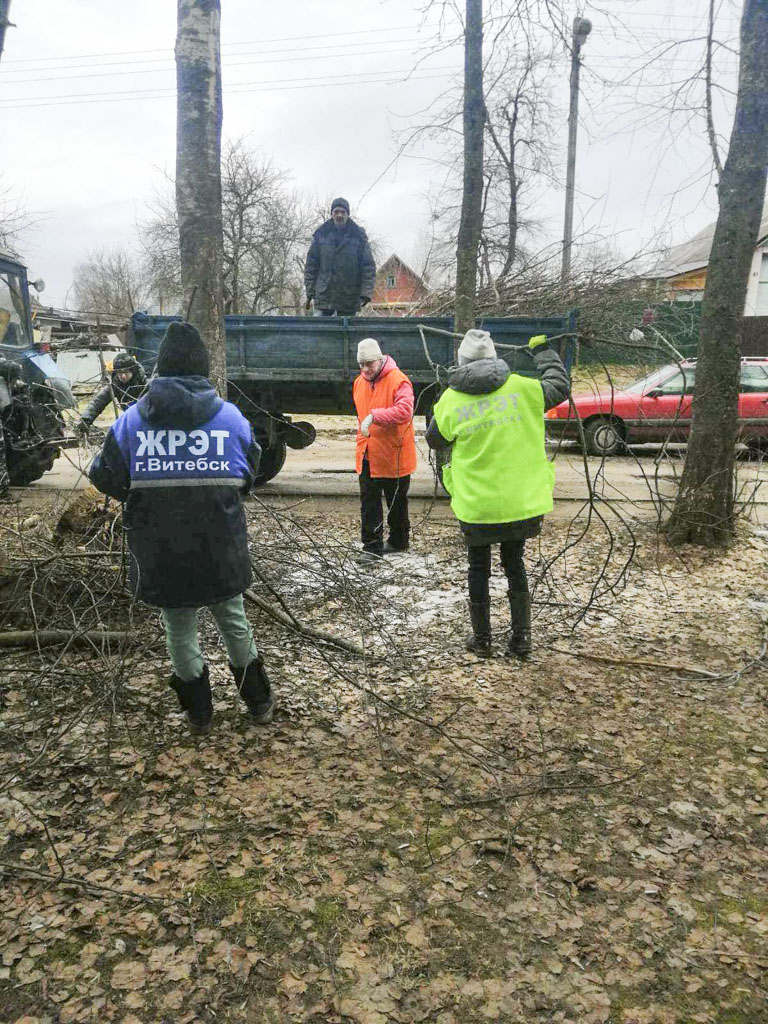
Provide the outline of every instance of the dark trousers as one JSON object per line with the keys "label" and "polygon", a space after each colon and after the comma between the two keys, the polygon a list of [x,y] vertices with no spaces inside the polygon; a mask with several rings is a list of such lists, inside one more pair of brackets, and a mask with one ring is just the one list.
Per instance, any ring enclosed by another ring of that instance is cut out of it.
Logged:
{"label": "dark trousers", "polygon": [[[468,588],[471,603],[486,603],[489,599],[489,581],[491,573],[491,545],[468,545]],[[501,563],[507,577],[509,593],[516,595],[528,595],[528,585],[523,556],[524,552],[525,539],[504,541],[500,544]]]}
{"label": "dark trousers", "polygon": [[356,315],[357,311],[353,309],[351,310],[345,310],[327,309],[325,308],[320,310],[320,315],[324,317],[328,317],[336,315],[343,317],[352,317]]}
{"label": "dark trousers", "polygon": [[371,478],[368,458],[364,458],[361,474],[359,478],[361,509],[361,537],[364,550],[379,553],[384,549],[382,495],[386,501],[388,511],[387,520],[389,534],[388,541],[391,546],[399,550],[406,550],[409,545],[409,525],[407,496],[410,483],[410,476],[395,478]]}

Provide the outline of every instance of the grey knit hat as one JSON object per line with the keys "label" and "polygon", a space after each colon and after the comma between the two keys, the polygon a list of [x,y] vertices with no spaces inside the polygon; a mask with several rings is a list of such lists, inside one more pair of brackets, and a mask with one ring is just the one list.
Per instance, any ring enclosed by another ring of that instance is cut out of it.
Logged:
{"label": "grey knit hat", "polygon": [[338,197],[332,201],[330,208],[332,214],[335,208],[343,208],[349,216],[350,212],[350,204],[346,199],[342,197]]}
{"label": "grey knit hat", "polygon": [[495,359],[497,354],[491,335],[486,331],[471,328],[465,335],[458,349],[458,359],[459,365],[482,359]]}

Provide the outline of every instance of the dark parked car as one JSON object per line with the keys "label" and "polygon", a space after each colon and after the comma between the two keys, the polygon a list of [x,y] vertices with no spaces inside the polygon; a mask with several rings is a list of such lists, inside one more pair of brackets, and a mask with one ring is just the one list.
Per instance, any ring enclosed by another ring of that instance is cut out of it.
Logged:
{"label": "dark parked car", "polygon": [[[581,419],[587,451],[593,455],[613,455],[623,450],[626,445],[669,440],[684,441],[688,438],[695,395],[696,361],[690,360],[677,365],[666,366],[624,388],[605,389],[591,393],[573,394],[571,404],[565,402],[546,412],[548,436],[579,440],[577,417]],[[740,440],[754,448],[768,448],[768,357],[742,358],[738,414]]]}

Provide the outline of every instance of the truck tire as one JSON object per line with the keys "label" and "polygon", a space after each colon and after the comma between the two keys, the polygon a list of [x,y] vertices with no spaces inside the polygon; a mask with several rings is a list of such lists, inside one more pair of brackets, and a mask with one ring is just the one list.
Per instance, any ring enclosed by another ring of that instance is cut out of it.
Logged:
{"label": "truck tire", "polygon": [[280,471],[285,463],[287,452],[287,447],[285,441],[279,440],[269,447],[263,445],[258,474],[254,482],[254,486],[262,486],[275,477]]}

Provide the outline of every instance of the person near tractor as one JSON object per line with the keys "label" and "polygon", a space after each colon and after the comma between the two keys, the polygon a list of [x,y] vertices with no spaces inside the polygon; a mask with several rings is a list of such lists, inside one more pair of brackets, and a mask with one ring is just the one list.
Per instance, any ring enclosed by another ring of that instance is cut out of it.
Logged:
{"label": "person near tractor", "polygon": [[366,232],[350,218],[350,205],[346,199],[339,197],[331,202],[331,218],[323,223],[314,233],[306,258],[305,269],[306,309],[314,302],[316,315],[354,316],[360,309],[371,301],[375,283],[376,267]]}
{"label": "person near tractor", "polygon": [[489,589],[492,544],[500,544],[502,566],[507,579],[511,626],[505,654],[525,658],[532,653],[531,603],[524,561],[525,540],[540,534],[543,516],[553,508],[554,469],[545,452],[544,412],[565,400],[570,392],[569,376],[557,353],[547,346],[544,334],[530,338],[529,345],[540,378],[529,378],[516,373],[497,354],[490,334],[480,330],[468,330],[458,350],[458,365],[449,371],[448,386],[435,406],[425,439],[432,449],[450,449],[450,463],[443,468],[443,479],[468,549],[468,584],[472,633],[467,640],[466,648],[484,658],[491,655],[491,623]]}
{"label": "person near tractor", "polygon": [[208,606],[226,645],[235,684],[253,720],[260,725],[271,721],[275,705],[271,684],[244,611],[243,595],[253,579],[242,495],[249,490],[257,474],[261,450],[254,439],[251,425],[233,404],[221,400],[209,380],[209,355],[198,331],[191,324],[174,322],[169,327],[159,347],[156,370],[145,395],[117,419],[89,470],[90,479],[101,492],[124,502],[124,524],[130,555],[131,579],[136,597],[161,609],[173,672],[170,682],[194,734],[206,735],[210,730],[213,711],[209,671],[199,647],[197,624],[199,609]]}
{"label": "person near tractor", "polygon": [[[385,554],[407,551],[409,546],[408,492],[411,475],[416,467],[416,451],[413,425],[414,393],[411,381],[397,366],[393,358],[382,353],[378,340],[367,338],[359,342],[357,356],[360,372],[353,384],[353,397],[358,419],[358,429],[356,441],[356,469],[359,480],[361,507],[361,536],[363,549],[357,560],[359,564],[375,563]],[[382,496],[387,504],[388,539],[384,542]]]}
{"label": "person near tractor", "polygon": [[127,353],[119,353],[113,361],[110,381],[95,394],[82,414],[76,428],[80,433],[86,434],[97,418],[107,407],[114,398],[123,412],[140,399],[145,390],[147,381],[146,374],[140,363]]}

